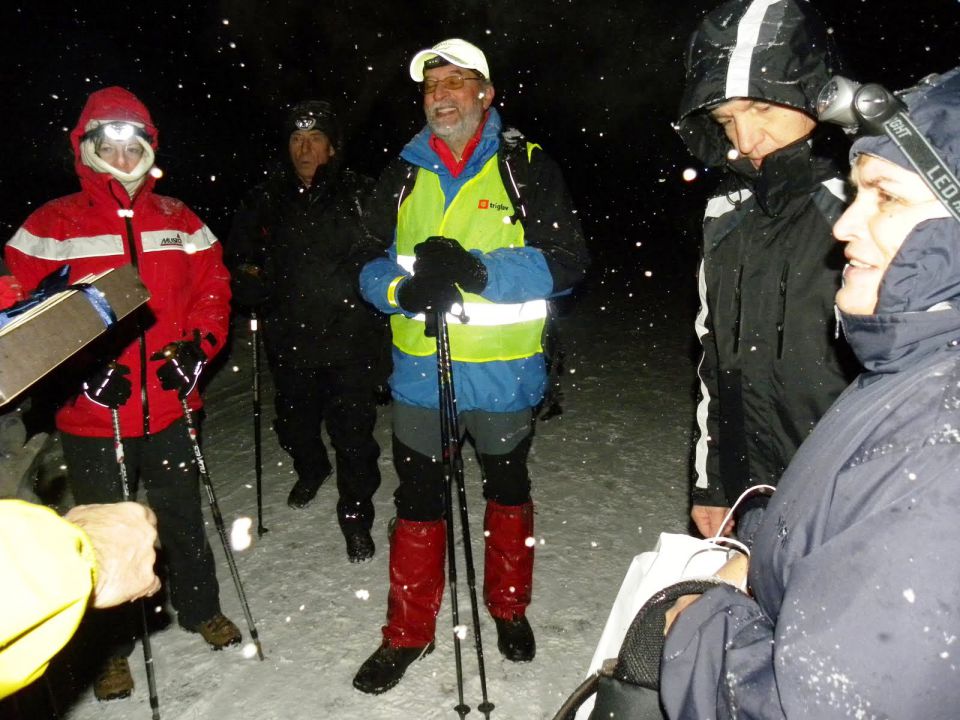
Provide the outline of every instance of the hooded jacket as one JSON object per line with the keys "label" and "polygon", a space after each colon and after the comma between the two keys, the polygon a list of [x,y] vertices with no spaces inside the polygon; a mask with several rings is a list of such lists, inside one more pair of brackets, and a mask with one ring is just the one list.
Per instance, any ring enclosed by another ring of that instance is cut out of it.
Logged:
{"label": "hooded jacket", "polygon": [[228,261],[234,269],[246,263],[262,268],[263,316],[266,345],[272,363],[288,367],[311,368],[334,364],[366,362],[373,365],[385,350],[387,321],[360,297],[358,282],[362,264],[381,253],[383,247],[367,238],[361,226],[362,204],[373,183],[367,178],[340,167],[341,151],[337,153],[328,163],[318,168],[310,188],[304,188],[288,160],[275,167],[266,181],[251,190],[234,217],[228,244]]}
{"label": "hooded jacket", "polygon": [[706,207],[699,278],[700,306],[695,328],[704,350],[698,370],[701,398],[697,413],[699,437],[694,450],[692,500],[696,504],[730,507],[744,489],[756,484],[776,484],[797,448],[853,376],[856,366],[843,342],[837,340],[832,308],[843,264],[842,251],[830,232],[845,203],[844,181],[836,164],[819,155],[819,132],[767,155],[758,172],[746,158],[726,160],[732,145],[708,113],[712,106],[743,97],[778,104],[812,115],[818,91],[829,80],[832,61],[825,32],[802,0],[733,0],[707,15],[691,39],[686,58],[687,76],[677,129],[693,154],[709,166],[726,166],[719,188]]}
{"label": "hooded jacket", "polygon": [[[753,599],[728,586],[709,591],[682,613],[665,640],[660,695],[670,718],[956,718],[960,699],[956,658],[957,616],[960,576],[951,571],[960,552],[956,513],[960,498],[960,242],[960,223],[951,218],[922,221],[909,233],[883,277],[875,315],[841,315],[845,335],[867,369],[831,407],[795,457],[766,510],[754,541],[749,576]],[[955,172],[960,172],[960,74],[953,70],[932,88],[906,99],[914,121]],[[898,152],[885,137],[859,140],[851,150],[896,160]]]}
{"label": "hooded jacket", "polygon": [[[134,393],[119,410],[122,435],[133,438],[161,431],[183,415],[177,392],[162,390],[156,371],[164,361],[149,358],[171,342],[192,338],[198,330],[203,351],[211,358],[224,347],[229,327],[229,277],[222,260],[222,248],[209,228],[181,201],[153,193],[155,178],[148,174],[132,199],[118,180],[108,173],[97,172],[82,161],[80,143],[91,121],[124,120],[142,124],[154,150],[157,146],[157,130],[146,107],[133,95],[120,87],[110,87],[91,94],[70,137],[82,191],[47,203],[31,214],[6,245],[6,261],[25,289],[34,289],[41,279],[64,264],[70,264],[70,283],[84,276],[133,263],[150,295],[146,312],[126,320],[113,331],[114,339],[120,341],[119,353],[97,358],[99,364],[114,360],[129,368]],[[80,393],[58,411],[56,418],[58,429],[79,436],[113,437],[111,412]],[[187,400],[192,409],[201,407],[200,395],[195,389]]]}

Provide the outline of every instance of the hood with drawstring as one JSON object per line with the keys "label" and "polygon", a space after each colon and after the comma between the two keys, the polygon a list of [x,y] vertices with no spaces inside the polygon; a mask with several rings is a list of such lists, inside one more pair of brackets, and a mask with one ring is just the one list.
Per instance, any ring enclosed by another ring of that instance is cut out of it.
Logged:
{"label": "hood with drawstring", "polygon": [[837,70],[837,63],[828,34],[806,0],[729,0],[706,16],[690,39],[685,58],[686,76],[677,129],[692,154],[709,167],[725,165],[731,145],[720,126],[708,115],[711,107],[736,98],[755,99],[786,106],[815,117],[816,101],[820,90]]}
{"label": "hood with drawstring", "polygon": [[[112,86],[92,93],[87,100],[76,125],[69,135],[75,158],[75,169],[85,190],[97,193],[108,186],[111,178],[115,178],[125,189],[131,197],[145,184],[152,186],[154,180],[149,174],[154,165],[155,152],[158,146],[158,132],[147,108],[135,95],[121,87]],[[137,135],[136,138],[144,148],[144,155],[139,164],[129,174],[111,167],[96,156],[93,140],[82,140],[84,134],[102,125],[120,121],[129,122],[140,126],[149,139],[149,143]]]}
{"label": "hood with drawstring", "polygon": [[[887,269],[880,286],[876,311],[873,315],[854,316],[841,312],[840,316],[847,339],[867,369],[882,372],[892,372],[914,362],[917,355],[928,354],[960,337],[960,222],[952,216],[921,222],[909,233]],[[960,67],[943,74],[927,78],[921,85],[902,96],[913,122],[955,175],[960,175]],[[860,155],[873,155],[897,164],[910,171],[916,172],[901,150],[887,135],[863,137],[855,141],[850,152],[851,163]]]}

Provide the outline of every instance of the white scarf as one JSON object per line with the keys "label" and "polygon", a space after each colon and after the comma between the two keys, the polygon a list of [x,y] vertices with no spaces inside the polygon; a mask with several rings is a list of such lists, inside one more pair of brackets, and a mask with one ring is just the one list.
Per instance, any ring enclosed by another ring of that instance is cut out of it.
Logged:
{"label": "white scarf", "polygon": [[[144,154],[135,168],[129,173],[124,172],[106,163],[101,157],[96,154],[94,142],[91,138],[80,143],[81,158],[83,163],[97,172],[110,174],[122,184],[128,194],[132,198],[143,183],[146,175],[154,167],[155,155],[153,149],[147,141],[139,135],[134,135],[144,150]],[[103,121],[91,120],[85,129],[86,133],[110,121]],[[142,123],[131,123],[142,128]]]}

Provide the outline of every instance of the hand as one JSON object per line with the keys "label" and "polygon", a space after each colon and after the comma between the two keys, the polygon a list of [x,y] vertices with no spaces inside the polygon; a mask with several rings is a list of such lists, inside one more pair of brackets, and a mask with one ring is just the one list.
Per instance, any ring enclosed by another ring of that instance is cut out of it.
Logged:
{"label": "hand", "polygon": [[257,308],[269,299],[270,293],[265,274],[262,268],[255,264],[245,263],[239,266],[232,277],[232,286],[233,298],[238,305],[250,308]]}
{"label": "hand", "polygon": [[454,304],[463,304],[463,297],[452,281],[428,275],[414,275],[401,281],[398,287],[396,296],[398,305],[404,310],[411,313],[449,312]]}
{"label": "hand", "polygon": [[83,384],[84,395],[93,402],[106,408],[117,409],[129,399],[132,393],[132,382],[126,377],[130,372],[130,368],[112,361]]}
{"label": "hand", "polygon": [[180,398],[186,398],[195,386],[206,362],[207,358],[200,345],[200,330],[194,330],[194,339],[189,341],[180,341],[171,343],[151,356],[151,360],[166,360],[156,371],[164,390],[177,390]]}
{"label": "hand", "polygon": [[157,538],[156,517],[149,508],[133,502],[122,502],[109,504],[81,505],[71,509],[63,518],[82,529],[92,542],[97,562],[97,580],[92,599],[94,607],[106,608],[154,594],[160,587],[160,581],[153,570],[156,559],[155,545]]}
{"label": "hand", "polygon": [[735,524],[733,516],[721,530],[720,526],[730,509],[726,507],[699,505],[693,505],[691,511],[691,517],[701,535],[706,538],[713,537],[719,534],[725,537],[732,534]]}
{"label": "hand", "polygon": [[439,236],[432,236],[425,241],[416,245],[414,249],[416,259],[413,268],[414,274],[442,278],[457,284],[465,291],[479,295],[486,287],[488,278],[486,266],[479,258],[462,247],[456,240]]}
{"label": "hand", "polygon": [[[746,588],[747,577],[749,569],[749,559],[747,555],[737,552],[714,574],[715,578],[741,589]],[[679,597],[672,607],[666,612],[664,630],[664,636],[668,633],[671,626],[686,608],[702,596],[698,594],[693,595],[686,595]]]}

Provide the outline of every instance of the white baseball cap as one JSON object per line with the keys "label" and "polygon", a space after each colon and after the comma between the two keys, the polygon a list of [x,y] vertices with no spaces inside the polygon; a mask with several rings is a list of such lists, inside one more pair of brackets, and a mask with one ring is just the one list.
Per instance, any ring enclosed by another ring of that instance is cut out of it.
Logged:
{"label": "white baseball cap", "polygon": [[474,45],[462,39],[453,38],[442,41],[430,48],[421,50],[415,54],[410,64],[410,75],[415,82],[424,82],[424,66],[435,58],[440,58],[456,66],[477,71],[486,79],[490,79],[489,69],[484,53]]}

